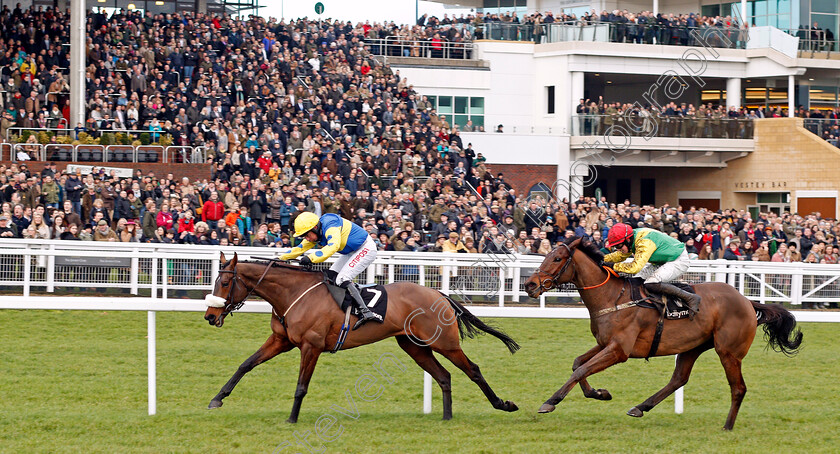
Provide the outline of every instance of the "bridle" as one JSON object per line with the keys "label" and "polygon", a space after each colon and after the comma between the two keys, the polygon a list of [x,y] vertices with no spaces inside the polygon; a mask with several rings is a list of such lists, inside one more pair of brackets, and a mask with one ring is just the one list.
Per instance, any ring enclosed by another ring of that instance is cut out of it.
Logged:
{"label": "bridle", "polygon": [[244,305],[245,301],[249,298],[264,279],[273,263],[269,262],[255,286],[249,290],[245,297],[239,303],[233,303],[232,299],[236,288],[237,283],[247,290],[247,286],[239,275],[235,265],[232,270],[219,270],[218,272],[221,278],[221,273],[232,273],[232,280],[229,282],[230,288],[221,317],[224,317],[233,312],[239,309]]}
{"label": "bridle", "polygon": [[558,286],[556,280],[563,275],[572,262],[572,251],[570,247],[564,243],[559,243],[562,247],[566,248],[568,256],[565,263],[563,264],[558,273],[553,276],[542,270],[542,267],[537,269],[537,273],[548,276],[546,279],[540,278],[538,291],[539,289],[541,294],[548,291]]}
{"label": "bridle", "polygon": [[[543,293],[557,287],[557,279],[564,274],[567,268],[571,265],[573,269],[573,275],[577,274],[573,264],[573,253],[570,247],[564,243],[559,243],[562,247],[566,248],[568,256],[565,263],[555,275],[551,276],[547,272],[543,271],[541,267],[537,269],[537,273],[548,276],[546,279],[540,279],[538,290]],[[574,290],[591,290],[605,285],[613,275],[617,275],[614,270],[608,267],[603,267],[607,272],[607,278],[601,283],[593,286],[577,287]]]}

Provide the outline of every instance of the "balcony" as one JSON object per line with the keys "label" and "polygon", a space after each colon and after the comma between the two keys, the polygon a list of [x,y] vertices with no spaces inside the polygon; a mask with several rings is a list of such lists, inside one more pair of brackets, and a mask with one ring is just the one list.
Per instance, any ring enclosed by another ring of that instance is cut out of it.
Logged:
{"label": "balcony", "polygon": [[728,161],[746,156],[755,150],[753,135],[755,122],[750,119],[701,119],[681,117],[640,117],[626,118],[622,116],[588,115],[575,115],[572,119],[570,145],[572,159],[598,165],[684,167],[725,167]]}

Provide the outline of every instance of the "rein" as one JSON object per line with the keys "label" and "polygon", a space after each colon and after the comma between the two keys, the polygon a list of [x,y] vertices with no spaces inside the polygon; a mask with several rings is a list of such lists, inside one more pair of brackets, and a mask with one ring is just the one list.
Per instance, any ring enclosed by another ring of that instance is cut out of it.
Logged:
{"label": "rein", "polygon": [[[262,282],[266,276],[272,265],[272,262],[269,262],[266,267],[261,276],[254,287],[250,289],[246,296],[238,303],[234,304],[232,301],[232,296],[234,293],[237,283],[242,281],[241,277],[238,274],[236,266],[231,270],[222,270],[218,271],[219,274],[226,273],[231,273],[233,276],[232,280],[233,284],[228,296],[230,302],[225,306],[225,310],[221,316],[225,316],[234,312],[242,307],[247,299],[251,296],[256,289]],[[247,288],[243,281],[241,284],[246,290]]]}
{"label": "rein", "polygon": [[[568,245],[561,243],[561,246],[566,248],[568,254],[568,258],[557,274],[546,279],[540,281],[540,289],[543,291],[547,291],[557,287],[556,281],[565,271],[571,265],[576,275],[576,270],[572,261],[572,252]],[[607,276],[605,280],[599,284],[591,286],[580,287],[576,287],[573,289],[579,291],[584,290],[590,290],[598,288],[606,284],[613,276],[618,277],[618,274],[611,268],[603,266],[604,270],[607,271]],[[547,273],[538,268],[538,272],[547,275]]]}

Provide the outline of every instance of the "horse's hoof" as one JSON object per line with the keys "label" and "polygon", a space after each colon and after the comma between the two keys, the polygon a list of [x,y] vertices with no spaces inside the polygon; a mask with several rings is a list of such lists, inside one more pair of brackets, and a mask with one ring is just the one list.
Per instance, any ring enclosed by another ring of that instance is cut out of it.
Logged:
{"label": "horse's hoof", "polygon": [[612,397],[608,390],[604,389],[597,389],[592,397],[593,398],[597,400],[607,401],[612,399]]}
{"label": "horse's hoof", "polygon": [[292,424],[296,424],[297,420],[292,418],[289,418],[285,421],[288,423]]}
{"label": "horse's hoof", "polygon": [[510,401],[506,401],[505,404],[505,411],[509,412],[513,412],[518,411],[519,408],[514,402]]}
{"label": "horse's hoof", "polygon": [[553,405],[546,403],[542,405],[538,411],[538,413],[549,413],[554,411],[556,407],[557,406]]}
{"label": "horse's hoof", "polygon": [[220,400],[212,400],[208,406],[208,409],[215,409],[221,407],[223,404],[224,403]]}
{"label": "horse's hoof", "polygon": [[444,415],[442,419],[442,420],[447,421],[452,419],[452,415]]}
{"label": "horse's hoof", "polygon": [[639,409],[636,407],[632,407],[627,413],[629,416],[638,418],[643,417],[643,412]]}

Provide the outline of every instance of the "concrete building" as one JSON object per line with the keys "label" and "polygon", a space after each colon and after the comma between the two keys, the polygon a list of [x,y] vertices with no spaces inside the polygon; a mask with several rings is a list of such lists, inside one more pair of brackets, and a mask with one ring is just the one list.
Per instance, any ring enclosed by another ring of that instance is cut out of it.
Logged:
{"label": "concrete building", "polygon": [[[704,134],[665,118],[651,118],[634,129],[626,123],[576,115],[579,100],[631,103],[640,106],[676,104],[775,109],[785,109],[791,117],[798,108],[840,108],[840,55],[836,41],[826,41],[826,36],[781,29],[783,25],[816,22],[836,31],[836,10],[832,19],[818,18],[824,2],[773,1],[787,12],[778,12],[771,21],[761,1],[714,4],[707,2],[588,2],[530,1],[511,7],[489,0],[476,4],[459,2],[486,12],[517,10],[527,12],[582,8],[644,10],[656,6],[661,12],[722,14],[744,4],[755,26],[748,29],[699,29],[682,46],[615,41],[611,24],[551,24],[538,38],[523,25],[485,24],[474,30],[491,39],[477,40],[464,59],[432,64],[425,57],[382,57],[454,124],[482,126],[489,132],[460,134],[485,154],[493,172],[501,171],[520,193],[552,186],[562,196],[600,193],[614,200],[628,199],[633,203],[677,204],[770,211],[799,210],[836,214],[840,174],[832,167],[839,150],[815,134],[799,119],[759,119],[744,125],[734,122],[706,125]],[[502,124],[504,134],[493,133]],[[502,26],[516,30],[494,30]]]}

